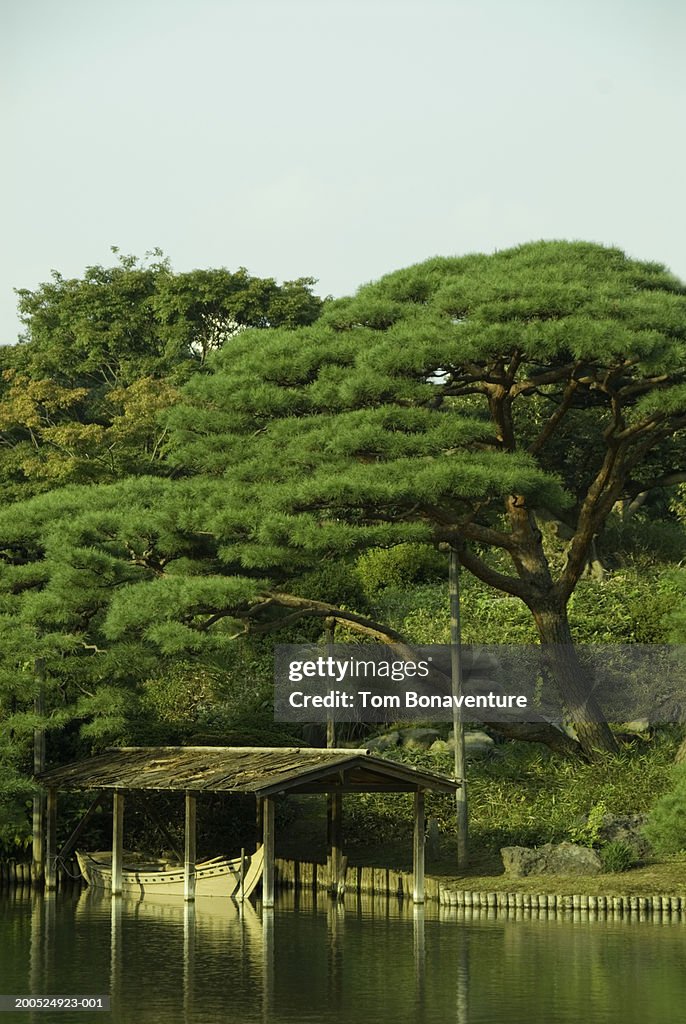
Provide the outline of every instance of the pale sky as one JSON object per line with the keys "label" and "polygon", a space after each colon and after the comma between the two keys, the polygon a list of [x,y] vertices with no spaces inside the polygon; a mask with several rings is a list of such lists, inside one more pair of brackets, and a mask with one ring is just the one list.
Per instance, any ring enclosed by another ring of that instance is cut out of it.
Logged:
{"label": "pale sky", "polygon": [[89,263],[113,263],[110,246],[139,255],[159,245],[178,271],[220,265],[282,280],[314,275],[319,293],[341,295],[392,270],[429,257],[498,249],[539,238],[580,238],[618,245],[633,256],[661,261],[686,279],[685,156],[686,4],[679,0],[336,0],[0,0],[0,59],[5,149],[1,172],[3,244],[0,259],[0,342],[13,342],[19,329],[13,287],[34,288],[55,270],[78,277]]}

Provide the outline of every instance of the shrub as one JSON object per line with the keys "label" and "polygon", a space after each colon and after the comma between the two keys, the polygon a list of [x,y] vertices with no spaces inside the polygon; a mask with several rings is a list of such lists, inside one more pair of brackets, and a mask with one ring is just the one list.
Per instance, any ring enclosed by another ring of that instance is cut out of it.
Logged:
{"label": "shrub", "polygon": [[416,543],[404,543],[389,549],[371,549],[360,556],[357,562],[357,573],[366,597],[373,598],[380,591],[390,588],[405,588],[420,583],[446,579],[448,572],[446,556],[429,546]]}
{"label": "shrub", "polygon": [[638,858],[636,850],[631,844],[621,841],[610,841],[601,849],[600,854],[603,870],[605,873],[614,873],[627,871],[637,863]]}
{"label": "shrub", "polygon": [[644,830],[645,835],[657,855],[670,855],[686,850],[686,765],[679,765],[674,772],[675,785],[657,801],[652,810]]}
{"label": "shrub", "polygon": [[593,847],[598,844],[600,838],[600,834],[607,811],[605,803],[602,801],[595,803],[590,809],[586,820],[579,826],[572,826],[569,830],[570,839],[575,843],[581,844],[589,847]]}

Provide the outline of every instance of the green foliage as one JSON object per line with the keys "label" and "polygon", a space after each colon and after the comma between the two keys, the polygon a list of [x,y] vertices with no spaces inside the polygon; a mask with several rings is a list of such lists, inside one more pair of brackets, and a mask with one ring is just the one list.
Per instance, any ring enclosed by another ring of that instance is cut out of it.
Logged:
{"label": "green foliage", "polygon": [[204,363],[206,356],[249,326],[258,328],[279,325],[286,329],[310,323],[318,317],[322,302],[312,292],[313,278],[278,284],[272,279],[253,278],[244,268],[234,273],[219,268],[176,274],[158,249],[146,263],[122,254],[114,267],[90,266],[79,279],[66,279],[57,273],[34,291],[19,290],[19,310],[26,330],[22,344],[3,354],[0,387],[0,492],[13,499],[67,483],[111,482],[128,474],[165,473],[165,427],[158,422],[161,413],[176,404],[179,385]]}
{"label": "green foliage", "polygon": [[615,513],[610,517],[599,544],[601,554],[612,568],[622,567],[633,568],[637,571],[652,572],[664,562],[680,562],[686,549],[686,520],[673,519],[668,511],[658,509],[650,516],[641,512],[625,521]]}
{"label": "green foliage", "polygon": [[0,859],[11,858],[25,853],[31,845],[32,835],[28,825],[28,817],[31,804],[27,802],[23,802],[16,798],[9,800],[0,797]]}
{"label": "green foliage", "polygon": [[600,840],[601,832],[605,817],[608,813],[607,808],[604,802],[600,801],[591,807],[585,820],[582,824],[573,826],[569,830],[569,837],[572,842],[590,847],[598,846]]}
{"label": "green foliage", "polygon": [[[245,331],[208,362],[209,373],[195,376],[169,415],[171,458],[180,471],[222,481],[221,511],[207,523],[224,556],[244,572],[278,580],[280,589],[290,588],[324,559],[352,560],[375,548],[411,550],[456,542],[464,565],[494,593],[516,599],[494,610],[483,600],[490,627],[503,626],[499,639],[527,637],[549,643],[572,642],[566,607],[581,579],[596,537],[617,501],[634,493],[637,466],[649,460],[651,473],[671,471],[682,446],[686,352],[686,287],[657,265],[632,261],[619,251],[585,243],[532,243],[490,256],[432,260],[361,288],[355,297],[327,304],[320,321],[298,332],[271,331],[261,339],[259,367],[255,360],[255,335]],[[401,589],[412,574],[411,556],[373,554],[359,562],[367,600],[404,616],[414,638],[437,640],[443,628],[421,607],[403,613]],[[557,679],[572,714],[597,716],[591,698],[582,705],[561,664]],[[612,743],[608,731],[587,722],[579,733],[586,751]],[[655,636],[662,613],[659,608],[640,638]]]}
{"label": "green foliage", "polygon": [[[496,853],[504,845],[539,845],[570,840],[570,821],[586,822],[591,814],[595,839],[600,812],[617,815],[644,813],[653,805],[656,793],[666,790],[672,773],[675,739],[667,729],[646,747],[606,756],[594,763],[561,760],[539,746],[509,741],[500,748],[496,757],[470,762],[468,773],[468,788],[470,815],[470,834],[474,849]],[[352,813],[358,840],[364,842],[367,835],[392,842],[399,824],[410,827],[411,807],[407,800],[386,801],[386,795],[369,794],[359,798]],[[453,775],[452,756],[400,747],[384,755],[427,770]],[[453,798],[427,794],[427,815],[436,818],[442,831],[454,836],[455,806]]]}
{"label": "green foliage", "polygon": [[670,579],[674,586],[676,597],[673,607],[665,616],[664,625],[668,632],[671,642],[678,644],[686,644],[686,572],[683,568],[671,575]]}
{"label": "green foliage", "polygon": [[[420,643],[448,641],[444,543],[463,544],[463,639],[472,643],[535,641],[533,612],[537,599],[556,602],[562,622],[568,595],[576,639],[655,642],[681,582],[665,583],[639,552],[640,526],[616,527],[613,552],[630,536],[632,553],[605,582],[579,578],[590,540],[581,536],[584,504],[606,456],[608,437],[631,428],[620,451],[644,455],[652,478],[672,467],[678,452],[686,323],[685,289],[661,267],[630,260],[616,250],[580,243],[540,243],[489,256],[431,260],[364,287],[353,298],[327,303],[321,319],[309,278],[281,285],[218,269],[176,275],[158,252],[147,265],[123,256],[114,268],[90,267],[79,281],[59,277],[19,297],[27,339],[0,360],[0,489],[5,497],[48,492],[0,511],[0,757],[8,798],[23,799],[22,780],[30,765],[37,658],[45,663],[46,725],[60,755],[80,756],[113,741],[181,741],[194,736],[267,736],[271,646],[262,633],[290,642],[320,636],[323,616],[308,622],[308,599],[373,615]],[[528,762],[522,768],[537,815],[515,801],[514,831],[563,833],[561,818],[545,816],[543,791],[555,793],[556,779]],[[620,460],[602,508],[635,491],[637,466]],[[667,510],[660,553],[675,556],[679,510]],[[491,836],[499,826],[484,810],[476,828]],[[446,822],[451,811],[439,801],[434,812]],[[583,557],[573,564],[575,530]],[[598,508],[592,534],[603,526]]]}
{"label": "green foliage", "polygon": [[654,851],[659,855],[669,855],[679,853],[686,850],[686,766],[680,764],[674,771],[673,786],[659,798],[652,810],[644,832]]}
{"label": "green foliage", "polygon": [[663,644],[669,641],[664,622],[666,616],[674,604],[677,589],[671,578],[664,574],[664,564],[660,567],[619,569],[600,580],[584,577],[577,586],[570,600],[569,611],[575,637],[581,643]]}
{"label": "green foliage", "polygon": [[397,588],[403,590],[411,586],[435,580],[446,579],[448,568],[446,556],[427,546],[416,544],[402,544],[390,549],[373,549],[362,554],[357,560],[356,569],[366,596],[371,599],[383,590]]}
{"label": "green foliage", "polygon": [[630,843],[619,841],[611,841],[604,845],[600,851],[600,855],[603,869],[605,873],[617,873],[627,871],[636,865],[638,858],[636,850]]}

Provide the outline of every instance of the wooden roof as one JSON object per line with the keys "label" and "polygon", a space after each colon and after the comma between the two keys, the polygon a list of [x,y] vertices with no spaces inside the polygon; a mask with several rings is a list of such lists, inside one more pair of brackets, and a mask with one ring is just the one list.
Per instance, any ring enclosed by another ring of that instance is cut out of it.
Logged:
{"label": "wooden roof", "polygon": [[102,754],[41,773],[35,778],[46,787],[61,790],[98,790],[102,789],[250,793],[262,796],[285,792],[300,793],[335,792],[397,792],[424,789],[452,792],[460,785],[455,781],[377,756],[360,749],[214,747],[133,747],[113,748]]}

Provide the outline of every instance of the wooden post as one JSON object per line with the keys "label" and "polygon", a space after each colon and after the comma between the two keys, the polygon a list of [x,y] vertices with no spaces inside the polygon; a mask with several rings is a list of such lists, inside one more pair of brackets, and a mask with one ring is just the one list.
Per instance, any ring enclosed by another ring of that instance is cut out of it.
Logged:
{"label": "wooden post", "polygon": [[[330,749],[336,747],[336,728],[333,714],[327,715],[326,732],[326,746]],[[337,622],[335,618],[326,619],[326,623],[328,638],[328,655],[333,656],[335,652],[335,634]]]}
{"label": "wooden post", "polygon": [[[33,796],[33,833],[32,856],[32,876],[34,885],[43,883],[45,876],[45,824],[46,802],[45,794],[41,787]],[[45,730],[41,721],[34,730],[34,775],[38,775],[45,770]],[[45,713],[44,659],[35,659],[35,673],[38,687],[34,702],[34,712],[41,720]]]}
{"label": "wooden post", "polygon": [[256,849],[258,849],[262,846],[263,834],[264,798],[256,795]]}
{"label": "wooden post", "polygon": [[194,793],[186,792],[185,801],[185,840],[184,863],[184,901],[191,901],[195,900],[196,876],[196,815],[197,799]]}
{"label": "wooden post", "polygon": [[451,673],[453,704],[454,768],[454,777],[461,785],[456,791],[457,843],[457,860],[459,868],[465,868],[468,862],[468,815],[466,777],[466,763],[464,739],[464,726],[458,702],[463,688],[461,646],[461,623],[459,577],[459,555],[454,545],[450,550],[449,573],[451,664]]}
{"label": "wooden post", "polygon": [[[327,884],[329,891],[333,893],[336,882],[336,872],[333,860],[333,853],[334,841],[333,836],[334,826],[333,822],[334,818],[334,798],[331,793],[327,793],[326,828],[326,838],[327,860],[326,868],[327,874]],[[327,715],[326,730],[326,743],[327,749],[335,749],[336,737],[336,729],[333,714]],[[336,620],[330,617],[326,622],[328,638],[328,652],[330,656],[334,655]]]}
{"label": "wooden post", "polygon": [[123,834],[125,796],[123,791],[115,789],[113,796],[112,858],[112,873],[111,877],[112,889],[112,895],[120,895],[122,891]]}
{"label": "wooden post", "polygon": [[425,839],[425,816],[424,791],[417,789],[414,798],[414,832],[413,855],[413,903],[418,904],[424,903],[424,873],[425,861],[424,857]]}
{"label": "wooden post", "polygon": [[48,891],[55,890],[57,882],[56,871],[56,823],[57,801],[57,789],[49,788],[47,796],[47,826],[45,859],[45,886]]}
{"label": "wooden post", "polygon": [[342,847],[342,792],[335,792],[329,795],[328,809],[329,813],[329,855],[328,859],[330,868],[329,885],[330,891],[333,895],[338,896],[341,885]]}
{"label": "wooden post", "polygon": [[265,909],[274,907],[275,853],[275,816],[274,797],[268,796],[263,799],[263,835],[264,855],[262,885],[262,904]]}

